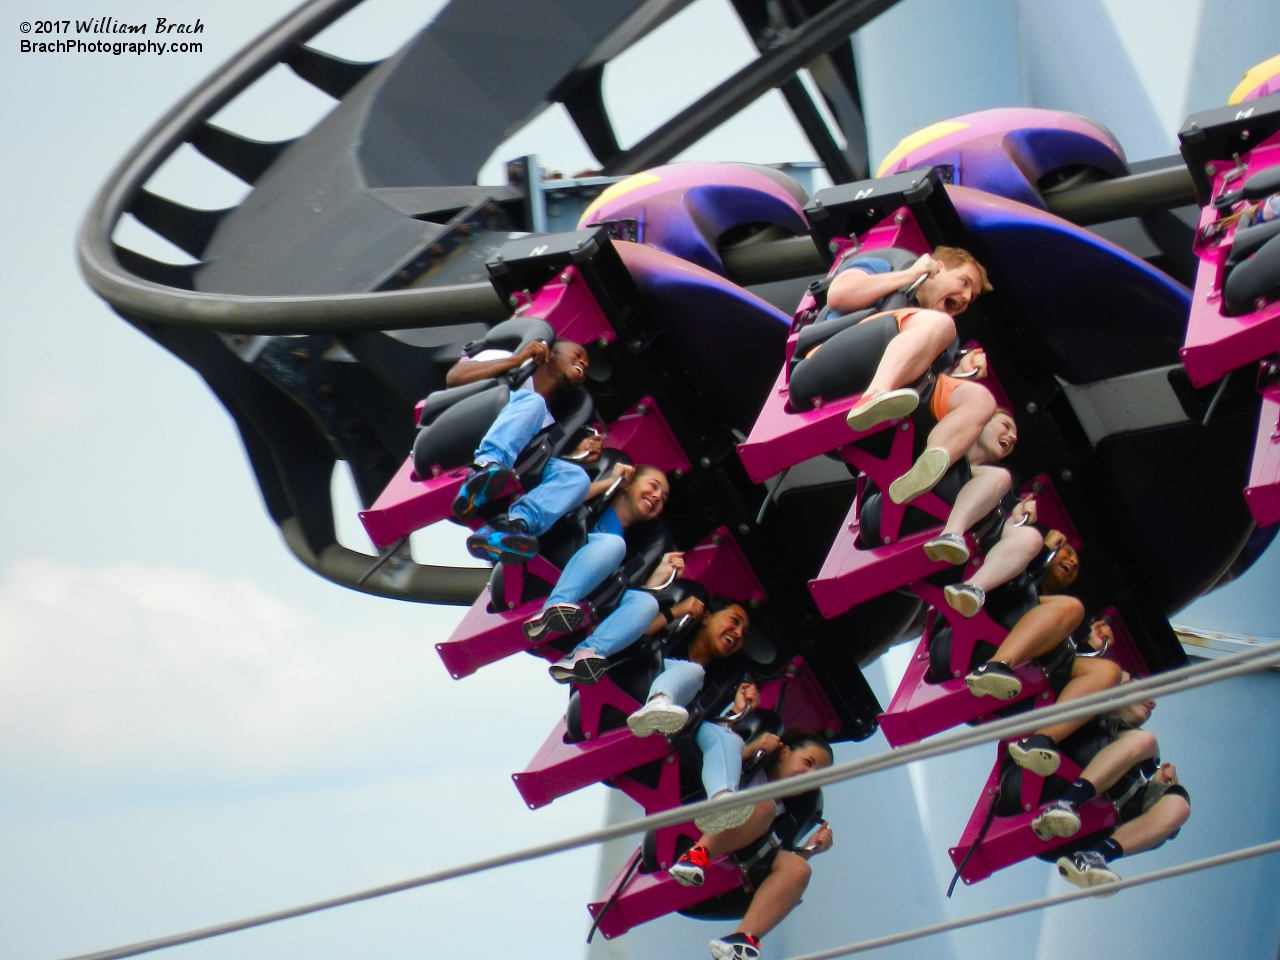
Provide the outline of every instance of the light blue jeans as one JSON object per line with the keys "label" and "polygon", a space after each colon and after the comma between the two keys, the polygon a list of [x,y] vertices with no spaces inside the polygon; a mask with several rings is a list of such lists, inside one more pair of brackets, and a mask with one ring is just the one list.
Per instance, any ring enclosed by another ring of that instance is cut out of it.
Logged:
{"label": "light blue jeans", "polygon": [[[590,485],[589,477],[579,465],[553,458],[544,468],[541,482],[514,502],[508,511],[509,518],[524,520],[529,532],[535,536],[541,536],[558,520],[585,501]],[[498,463],[510,470],[520,453],[541,429],[547,412],[546,402],[541,395],[529,390],[512,391],[509,401],[486,433],[475,453],[475,464],[480,465]]]}
{"label": "light blue jeans", "polygon": [[[614,534],[597,531],[589,534],[587,543],[570,558],[544,607],[556,603],[578,603],[620,567],[625,557],[626,544],[623,538]],[[574,650],[590,649],[604,657],[609,657],[636,642],[652,622],[658,611],[658,602],[652,595],[640,590],[627,590],[613,612],[601,622],[592,635],[580,643]]]}
{"label": "light blue jeans", "polygon": [[[738,735],[720,724],[702,722],[695,733],[695,740],[703,755],[702,780],[708,799],[726,790],[731,791],[738,789],[741,773],[743,741]],[[701,688],[705,673],[701,665],[688,661],[667,658],[664,663],[664,670],[651,684],[649,698],[662,692],[679,705],[689,705]]]}
{"label": "light blue jeans", "polygon": [[621,566],[625,557],[626,545],[624,538],[612,533],[593,532],[588,535],[587,543],[576,551],[565,566],[555,587],[546,602],[546,606],[556,603],[577,603],[598,586]]}

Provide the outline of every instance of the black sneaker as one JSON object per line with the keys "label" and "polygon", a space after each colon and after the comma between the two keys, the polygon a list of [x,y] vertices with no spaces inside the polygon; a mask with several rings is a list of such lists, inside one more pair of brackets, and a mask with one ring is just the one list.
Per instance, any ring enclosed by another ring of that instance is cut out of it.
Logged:
{"label": "black sneaker", "polygon": [[1059,767],[1061,758],[1053,739],[1044,734],[1035,734],[1008,745],[1008,752],[1012,760],[1020,767],[1042,777],[1046,777],[1055,773]]}
{"label": "black sneaker", "polygon": [[478,559],[493,562],[522,563],[537,555],[540,545],[537,537],[529,534],[524,521],[520,519],[510,520],[505,517],[495,518],[489,525],[480,528],[467,538],[466,545],[469,553]]}
{"label": "black sneaker", "polygon": [[530,642],[538,642],[547,638],[554,633],[566,634],[576,631],[581,625],[585,616],[583,608],[577,604],[563,603],[549,604],[539,615],[525,622],[523,629]]}
{"label": "black sneaker", "polygon": [[480,507],[502,495],[510,483],[513,475],[509,469],[496,462],[482,466],[473,466],[467,475],[458,493],[451,506],[453,516],[459,521],[468,522]]}
{"label": "black sneaker", "polygon": [[965,683],[974,696],[992,696],[1001,700],[1012,700],[1022,692],[1022,685],[1009,666],[997,661],[988,661],[975,669],[965,676]]}
{"label": "black sneaker", "polygon": [[[1086,889],[1097,886],[1105,886],[1119,882],[1121,877],[1110,869],[1102,854],[1094,850],[1077,851],[1073,856],[1059,858],[1056,864],[1060,875],[1070,883],[1082,889]],[[1101,898],[1113,895],[1115,891],[1105,891],[1098,894]]]}
{"label": "black sneaker", "polygon": [[713,941],[709,944],[712,957],[716,960],[757,960],[761,957],[760,940],[747,933],[734,933]]}

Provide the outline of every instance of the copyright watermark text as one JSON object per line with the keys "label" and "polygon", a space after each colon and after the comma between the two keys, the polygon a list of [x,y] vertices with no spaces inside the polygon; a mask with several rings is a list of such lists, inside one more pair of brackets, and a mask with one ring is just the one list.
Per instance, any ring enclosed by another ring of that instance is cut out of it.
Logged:
{"label": "copyright watermark text", "polygon": [[18,31],[24,35],[20,40],[20,53],[104,53],[119,56],[124,54],[145,55],[162,55],[166,53],[203,53],[203,44],[199,41],[178,38],[205,32],[204,23],[198,18],[193,21],[177,21],[158,16],[154,21],[124,22],[108,16],[78,19],[21,21]]}

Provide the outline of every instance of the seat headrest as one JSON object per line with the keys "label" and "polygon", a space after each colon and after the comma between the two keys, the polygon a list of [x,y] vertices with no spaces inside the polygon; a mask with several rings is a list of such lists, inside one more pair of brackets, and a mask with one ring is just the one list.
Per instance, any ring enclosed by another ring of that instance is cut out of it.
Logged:
{"label": "seat headrest", "polygon": [[570,389],[556,391],[548,401],[548,409],[564,433],[566,439],[576,433],[593,419],[595,413],[593,399],[585,389],[577,387]]}

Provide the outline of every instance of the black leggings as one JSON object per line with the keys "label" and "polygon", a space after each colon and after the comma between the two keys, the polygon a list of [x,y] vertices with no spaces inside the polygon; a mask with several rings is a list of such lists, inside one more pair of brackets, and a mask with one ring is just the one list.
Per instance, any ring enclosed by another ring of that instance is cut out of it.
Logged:
{"label": "black leggings", "polygon": [[794,410],[810,410],[816,397],[829,401],[849,396],[865,389],[872,379],[890,342],[899,333],[897,317],[891,313],[855,324],[836,334],[822,344],[820,350],[810,358],[801,360],[793,367],[789,383],[790,403]]}

